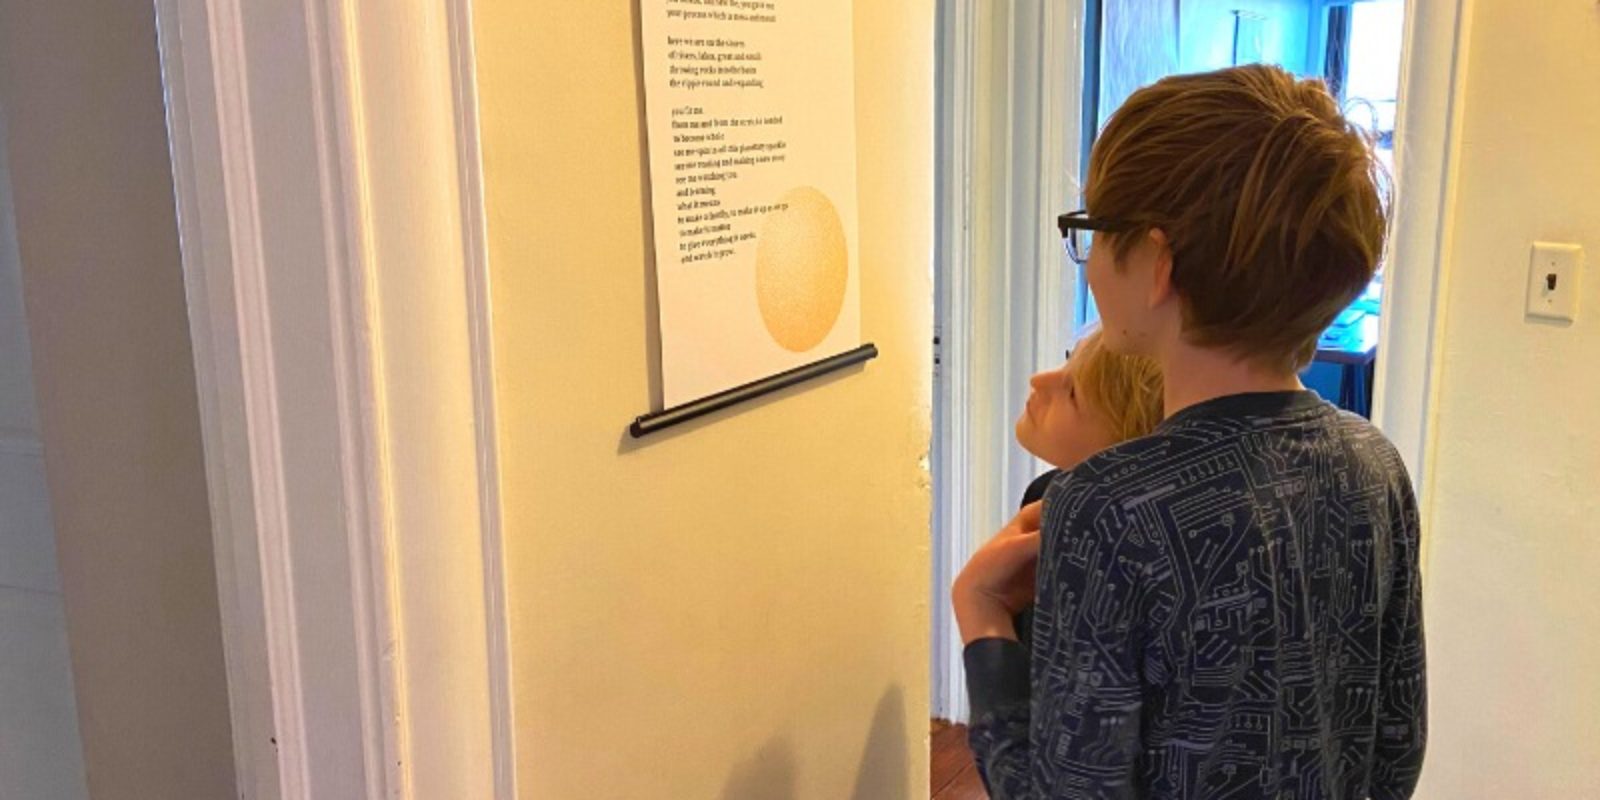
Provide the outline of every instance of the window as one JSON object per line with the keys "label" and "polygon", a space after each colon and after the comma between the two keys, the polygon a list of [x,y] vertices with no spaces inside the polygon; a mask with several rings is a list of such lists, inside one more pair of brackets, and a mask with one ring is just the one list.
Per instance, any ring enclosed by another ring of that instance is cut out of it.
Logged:
{"label": "window", "polygon": [[[1136,89],[1170,74],[1203,71],[1247,63],[1272,63],[1299,75],[1323,77],[1339,99],[1348,119],[1374,134],[1381,159],[1393,175],[1393,152],[1405,7],[1404,0],[1085,0],[1084,86],[1082,170],[1086,173],[1094,138],[1111,113]],[[1355,359],[1369,370],[1376,348],[1376,321],[1382,281],[1382,270],[1372,286],[1324,335],[1323,348],[1331,358]],[[1364,412],[1370,403],[1370,380],[1350,394],[1348,374],[1331,387],[1316,387],[1326,396],[1336,392],[1352,409]],[[1099,317],[1080,268],[1077,278],[1077,307],[1072,311],[1076,330],[1081,331]],[[1081,198],[1066,198],[1063,209],[1082,207]]]}
{"label": "window", "polygon": [[1348,12],[1348,33],[1345,43],[1348,53],[1342,74],[1336,75],[1341,100],[1349,118],[1374,134],[1378,143],[1380,156],[1393,174],[1394,131],[1397,118],[1400,67],[1405,8],[1403,0],[1371,0],[1340,9]]}

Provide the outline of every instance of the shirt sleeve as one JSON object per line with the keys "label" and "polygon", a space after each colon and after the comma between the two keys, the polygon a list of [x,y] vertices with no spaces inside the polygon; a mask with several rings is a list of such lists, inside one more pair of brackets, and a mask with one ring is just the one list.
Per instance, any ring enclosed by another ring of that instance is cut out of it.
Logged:
{"label": "shirt sleeve", "polygon": [[1137,795],[1143,689],[1140,665],[1151,604],[1147,601],[1154,543],[1142,536],[1135,522],[1091,480],[1058,482],[1046,500],[1038,579],[1036,638],[1031,663],[1015,641],[989,639],[972,642],[965,652],[972,715],[969,740],[992,800],[1045,800],[1049,798],[1130,798]]}
{"label": "shirt sleeve", "polygon": [[1391,581],[1382,619],[1378,713],[1371,790],[1373,800],[1400,800],[1411,797],[1420,776],[1427,736],[1425,658],[1419,556],[1420,526],[1416,502],[1408,480],[1401,480],[1392,527]]}

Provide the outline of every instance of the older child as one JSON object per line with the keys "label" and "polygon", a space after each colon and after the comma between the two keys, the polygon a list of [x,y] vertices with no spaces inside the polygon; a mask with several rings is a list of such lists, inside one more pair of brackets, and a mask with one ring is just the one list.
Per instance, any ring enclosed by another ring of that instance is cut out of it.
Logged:
{"label": "older child", "polygon": [[[1166,79],[1135,93],[1114,115],[1092,150],[1086,209],[1059,220],[1071,254],[1084,265],[1110,350],[1151,357],[1162,369],[1165,419],[1154,433],[1095,454],[1050,484],[1040,525],[1024,513],[975,555],[952,588],[972,701],[971,744],[993,800],[1028,798],[1344,799],[1410,797],[1420,773],[1426,738],[1426,700],[1417,506],[1399,454],[1370,423],[1326,404],[1297,380],[1323,329],[1369,283],[1383,249],[1387,219],[1377,160],[1320,82],[1299,81],[1281,69],[1256,65]],[[1032,656],[1018,642],[1012,619],[1023,586],[1037,590]]]}

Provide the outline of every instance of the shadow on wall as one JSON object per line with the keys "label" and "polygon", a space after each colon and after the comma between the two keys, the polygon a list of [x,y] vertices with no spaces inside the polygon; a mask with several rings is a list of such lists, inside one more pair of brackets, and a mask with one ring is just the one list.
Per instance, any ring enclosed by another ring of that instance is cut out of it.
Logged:
{"label": "shadow on wall", "polygon": [[[910,767],[903,690],[898,686],[891,686],[884,693],[877,706],[869,731],[851,800],[909,800],[906,777]],[[759,752],[733,769],[721,795],[721,800],[796,800],[796,762],[792,747],[785,737],[779,736],[768,741]]]}
{"label": "shadow on wall", "polygon": [[851,800],[912,800],[907,794],[907,774],[910,767],[910,755],[907,749],[907,733],[905,725],[905,703],[901,687],[892,684],[885,692],[878,704],[869,733]]}
{"label": "shadow on wall", "polygon": [[753,757],[737,765],[729,777],[721,796],[722,800],[795,800],[797,796],[795,784],[796,765],[792,748],[783,736],[771,740]]}

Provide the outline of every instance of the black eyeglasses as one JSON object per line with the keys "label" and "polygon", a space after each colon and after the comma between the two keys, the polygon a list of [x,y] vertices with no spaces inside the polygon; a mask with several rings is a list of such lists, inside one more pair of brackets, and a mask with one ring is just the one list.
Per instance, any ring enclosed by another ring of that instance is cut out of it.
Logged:
{"label": "black eyeglasses", "polygon": [[1114,233],[1128,230],[1133,226],[1121,222],[1090,217],[1085,209],[1060,215],[1057,220],[1068,256],[1080,266],[1088,262],[1094,232]]}

